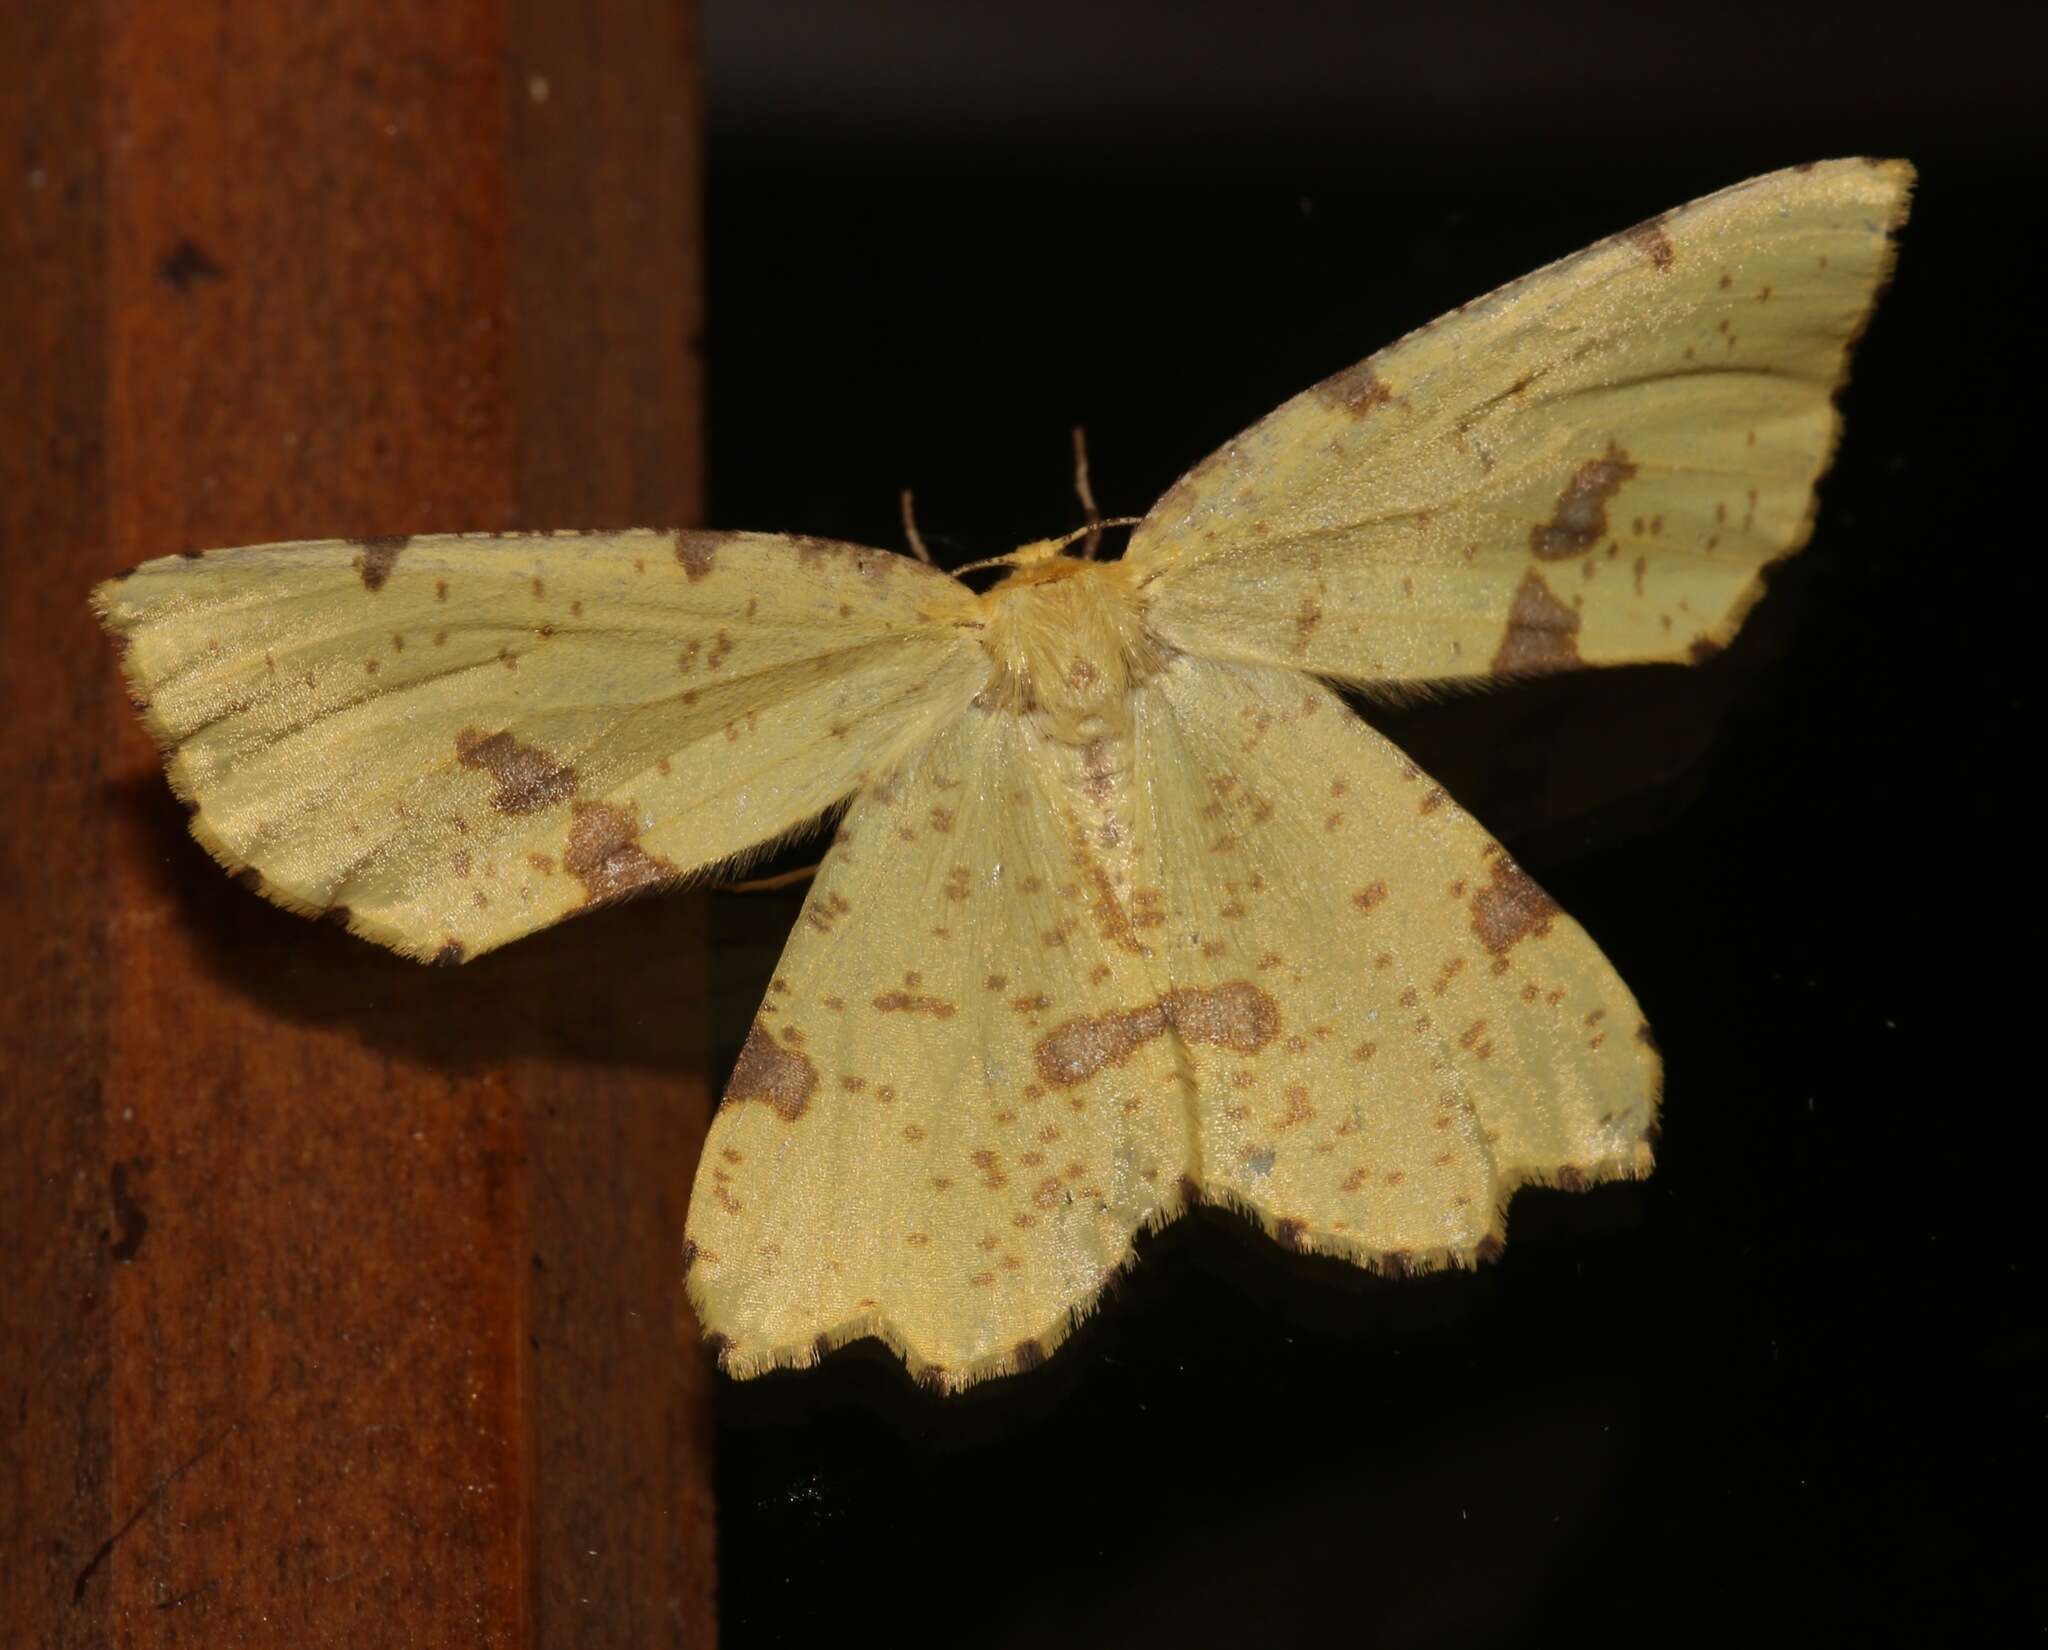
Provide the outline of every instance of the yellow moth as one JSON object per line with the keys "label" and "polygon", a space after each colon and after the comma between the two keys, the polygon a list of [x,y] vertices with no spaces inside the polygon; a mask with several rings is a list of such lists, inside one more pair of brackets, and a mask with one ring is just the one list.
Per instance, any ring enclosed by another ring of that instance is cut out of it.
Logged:
{"label": "yellow moth", "polygon": [[688,1291],[732,1374],[807,1363],[846,1339],[878,1335],[942,1390],[1036,1363],[1130,1258],[1135,1236],[1203,1198],[1246,1212],[1283,1242],[1393,1272],[1472,1264],[1498,1251],[1513,1190],[1647,1174],[1661,1066],[1635,1001],[1595,946],[1474,821],[1331,690],[1502,678],[1593,664],[1699,660],[1733,635],[1770,564],[1802,544],[1838,425],[1831,397],[1888,270],[1913,176],[1906,163],[1841,160],[1772,173],[1647,222],[1470,304],[1295,398],[1190,471],[1142,518],[1119,561],[1025,545],[986,593],[906,556],[795,537],[697,531],[443,537],[274,545],[149,562],[94,595],[199,841],[275,900],[426,961],[459,961],[617,897],[728,867],[849,801],[711,1127],[687,1226]]}

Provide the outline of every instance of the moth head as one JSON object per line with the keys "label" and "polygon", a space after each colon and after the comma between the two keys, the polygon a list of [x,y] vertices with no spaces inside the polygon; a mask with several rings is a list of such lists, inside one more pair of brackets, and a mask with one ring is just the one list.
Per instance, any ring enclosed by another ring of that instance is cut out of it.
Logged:
{"label": "moth head", "polygon": [[1156,651],[1143,625],[1135,581],[1121,562],[1096,562],[1062,553],[1069,541],[1051,540],[1025,546],[1002,560],[1013,569],[1008,577],[980,598],[985,616],[980,638],[992,665],[981,699],[986,706],[1020,712],[1045,712],[1058,727],[1077,726],[1103,716],[1114,717],[1131,690],[1157,667]]}

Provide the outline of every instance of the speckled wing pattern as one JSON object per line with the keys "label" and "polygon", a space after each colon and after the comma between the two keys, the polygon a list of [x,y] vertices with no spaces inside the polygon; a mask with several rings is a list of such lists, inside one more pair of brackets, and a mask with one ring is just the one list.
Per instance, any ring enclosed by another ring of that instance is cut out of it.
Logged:
{"label": "speckled wing pattern", "polygon": [[[1141,847],[1112,887],[1091,842],[1130,797],[1130,776],[1088,772],[1088,758],[1015,714],[974,708],[886,781],[856,797],[819,871],[709,1134],[688,1219],[688,1290],[732,1374],[803,1363],[848,1339],[873,1334],[892,1345],[921,1379],[943,1391],[1032,1364],[1053,1348],[1130,1253],[1136,1232],[1180,1210],[1190,1190],[1192,1120],[1175,1037],[1167,1036],[1156,942],[1165,917]],[[1206,1005],[1219,1036],[1243,1004]]]}
{"label": "speckled wing pattern", "polygon": [[1189,1080],[1198,1097],[1200,1186],[1205,1197],[1253,1214],[1281,1241],[1397,1273],[1475,1262],[1501,1246],[1508,1198],[1523,1183],[1572,1186],[1649,1172],[1660,1063],[1635,1000],[1591,941],[1456,803],[1322,685],[1290,671],[1182,658],[1169,665],[1142,696],[1144,768],[1175,794],[1158,812],[1169,919],[1159,934],[1160,960],[1173,987],[1238,981],[1264,999],[1267,1036],[1255,1047],[1188,1046]]}
{"label": "speckled wing pattern", "polygon": [[1648,221],[1463,307],[1293,399],[1191,471],[1147,514],[1125,554],[1149,579],[1149,622],[1168,643],[1205,655],[1276,663],[1362,685],[1521,675],[1594,664],[1698,659],[1726,643],[1760,590],[1762,569],[1802,545],[1839,424],[1832,397],[1889,269],[1914,174],[1905,162],[1849,159],[1767,174]]}
{"label": "speckled wing pattern", "polygon": [[846,1339],[877,1335],[940,1391],[1035,1364],[1094,1303],[1141,1233],[1204,1198],[1245,1211],[1282,1242],[1396,1273],[1477,1262],[1497,1249],[1519,1184],[1573,1186],[1649,1172],[1661,1068],[1636,1002],[1591,941],[1446,793],[1348,710],[1321,678],[1376,687],[1707,655],[1738,625],[1768,564],[1801,543],[1837,427],[1831,396],[1885,274],[1913,175],[1904,163],[1851,160],[1775,173],[1660,217],[1484,298],[1288,403],[1177,483],[1112,563],[1027,545],[985,595],[905,557],[806,539],[698,532],[467,536],[269,546],[153,561],[94,592],[144,720],[207,848],[269,897],[426,960],[460,961],[580,910],[746,857],[853,797],[739,1058],[701,1160],[684,1254],[691,1298],[732,1374],[809,1363]]}
{"label": "speckled wing pattern", "polygon": [[957,712],[981,682],[980,652],[958,621],[973,614],[973,596],[955,581],[905,557],[820,541],[751,534],[628,532],[536,535],[470,535],[262,546],[153,561],[95,591],[95,606],[121,648],[127,683],[203,845],[273,900],[303,913],[335,913],[355,932],[421,959],[458,962],[583,909],[729,861],[809,822]]}

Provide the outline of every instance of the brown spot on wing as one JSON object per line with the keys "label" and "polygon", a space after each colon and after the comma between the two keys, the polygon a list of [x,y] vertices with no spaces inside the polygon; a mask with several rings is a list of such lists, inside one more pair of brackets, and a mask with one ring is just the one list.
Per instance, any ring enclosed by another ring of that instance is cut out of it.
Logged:
{"label": "brown spot on wing", "polygon": [[411,541],[411,535],[356,538],[351,541],[359,549],[352,565],[367,591],[375,593],[385,584],[400,553]]}
{"label": "brown spot on wing", "polygon": [[537,746],[522,744],[507,730],[486,736],[476,728],[465,728],[456,735],[455,752],[462,767],[487,772],[499,785],[489,804],[503,814],[522,815],[537,812],[571,797],[578,779],[574,769],[556,762]]}
{"label": "brown spot on wing", "polygon": [[1531,552],[1544,561],[1565,559],[1588,551],[1607,531],[1606,504],[1626,481],[1637,473],[1636,467],[1620,446],[1610,443],[1606,456],[1582,463],[1559,497],[1551,521],[1531,528]]}
{"label": "brown spot on wing", "polygon": [[1260,1052],[1277,1033],[1280,1023],[1279,1005],[1270,994],[1246,981],[1233,981],[1216,987],[1175,989],[1160,999],[1168,1022],[1183,1041],[1214,1044],[1247,1054]]}
{"label": "brown spot on wing", "polygon": [[1517,590],[1502,639],[1490,667],[1497,674],[1523,674],[1575,668],[1583,663],[1576,643],[1582,620],[1576,610],[1557,599],[1537,569],[1529,569]]}
{"label": "brown spot on wing", "polygon": [[938,1019],[950,1018],[956,1011],[955,1004],[933,996],[912,994],[902,991],[894,991],[876,996],[873,1001],[874,1008],[883,1013],[900,1012],[929,1014]]}
{"label": "brown spot on wing", "polygon": [[1305,594],[1294,620],[1296,636],[1293,650],[1298,653],[1304,652],[1314,631],[1320,626],[1324,616],[1323,611],[1312,595]]}
{"label": "brown spot on wing", "polygon": [[1640,251],[1653,265],[1659,273],[1668,273],[1673,264],[1675,255],[1673,246],[1662,226],[1664,220],[1661,215],[1647,220],[1621,233],[1618,239]]}
{"label": "brown spot on wing", "polygon": [[1109,943],[1127,954],[1141,956],[1150,955],[1149,949],[1137,937],[1130,915],[1119,898],[1108,872],[1089,850],[1085,836],[1077,835],[1075,842],[1075,858],[1091,885],[1095,896],[1089,903],[1102,937]]}
{"label": "brown spot on wing", "polygon": [[676,558],[682,567],[689,582],[693,584],[707,577],[714,569],[720,535],[706,532],[677,531],[674,537],[674,549]]}
{"label": "brown spot on wing", "polygon": [[586,905],[623,896],[644,887],[673,879],[678,873],[672,864],[643,850],[638,843],[639,821],[625,808],[611,803],[576,802],[573,806],[568,841],[561,858],[563,868],[585,885]]}
{"label": "brown spot on wing", "polygon": [[1156,1003],[1132,1010],[1068,1020],[1041,1039],[1033,1054],[1040,1076],[1050,1085],[1065,1088],[1089,1079],[1106,1066],[1122,1066],[1136,1051],[1167,1028],[1163,1009]]}
{"label": "brown spot on wing", "polygon": [[1499,957],[1525,938],[1547,934],[1560,910],[1544,891],[1502,851],[1496,851],[1491,862],[1491,882],[1471,899],[1473,930],[1489,951]]}
{"label": "brown spot on wing", "polygon": [[1040,1040],[1033,1054],[1040,1075],[1050,1086],[1068,1087],[1090,1079],[1106,1066],[1122,1066],[1138,1048],[1170,1029],[1185,1042],[1219,1045],[1246,1054],[1257,1053],[1270,1043],[1280,1025],[1279,1005],[1271,995],[1247,981],[1233,981],[1216,987],[1176,989],[1139,1008],[1067,1021]]}
{"label": "brown spot on wing", "polygon": [[809,1056],[776,1041],[757,1018],[750,1030],[722,1099],[725,1105],[757,1100],[772,1107],[785,1122],[795,1122],[805,1110],[817,1085],[817,1069]]}
{"label": "brown spot on wing", "polygon": [[1376,375],[1372,362],[1363,362],[1336,374],[1313,387],[1310,393],[1332,407],[1360,418],[1393,399],[1392,390]]}

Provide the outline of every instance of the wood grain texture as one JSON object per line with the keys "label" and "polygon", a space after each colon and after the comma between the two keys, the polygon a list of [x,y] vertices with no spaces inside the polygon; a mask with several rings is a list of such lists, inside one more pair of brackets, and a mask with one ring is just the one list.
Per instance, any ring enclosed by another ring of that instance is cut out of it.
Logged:
{"label": "wood grain texture", "polygon": [[105,500],[101,484],[104,353],[104,170],[98,131],[101,32],[94,7],[0,7],[0,57],[33,95],[0,97],[0,324],[7,366],[0,374],[0,567],[0,699],[11,725],[0,750],[0,934],[8,956],[0,1007],[0,1251],[10,1258],[0,1318],[0,1643],[92,1650],[111,1641],[104,1591],[73,1604],[73,1583],[109,1530],[108,1294],[111,1273],[100,1066],[112,990],[105,957],[104,751],[122,705],[79,591],[104,560]]}
{"label": "wood grain texture", "polygon": [[686,11],[641,4],[588,29],[567,0],[344,1],[314,10],[232,0],[175,8],[107,4],[10,22],[40,74],[26,111],[85,174],[69,218],[23,218],[22,305],[39,364],[7,388],[5,446],[50,442],[49,469],[8,476],[0,529],[39,554],[38,579],[8,581],[8,702],[37,706],[36,733],[12,746],[6,837],[9,929],[43,936],[33,988],[8,995],[8,1046],[31,1076],[10,1105],[8,1238],[36,1259],[4,1319],[10,1426],[6,1568],[37,1583],[0,1606],[9,1642],[497,1645],[708,1643],[713,1639],[707,1373],[683,1300],[676,1254],[704,1111],[701,942],[689,900],[612,911],[465,970],[424,971],[271,909],[229,883],[189,840],[82,605],[93,577],[177,548],[318,535],[688,521],[698,507],[695,90]]}

